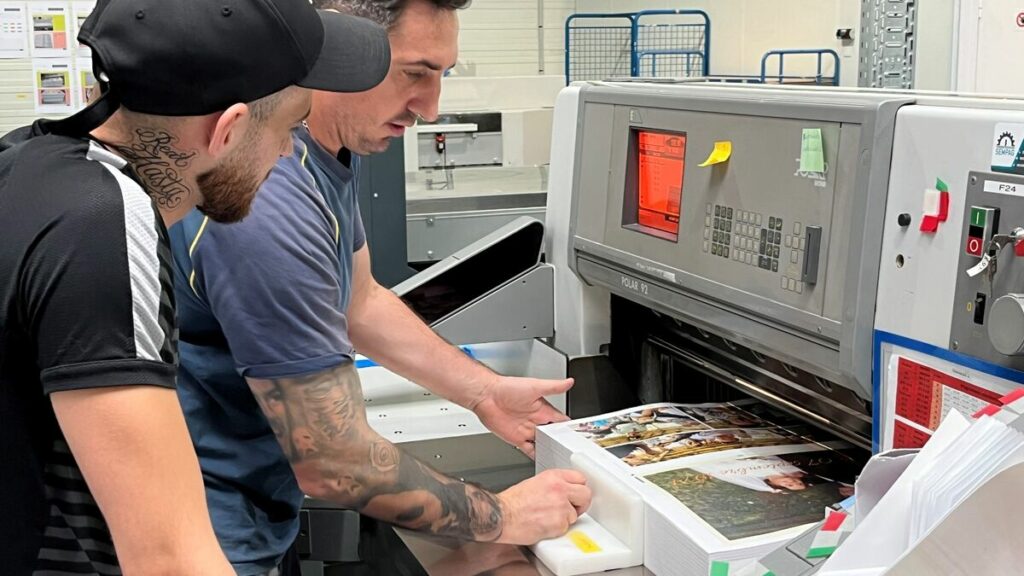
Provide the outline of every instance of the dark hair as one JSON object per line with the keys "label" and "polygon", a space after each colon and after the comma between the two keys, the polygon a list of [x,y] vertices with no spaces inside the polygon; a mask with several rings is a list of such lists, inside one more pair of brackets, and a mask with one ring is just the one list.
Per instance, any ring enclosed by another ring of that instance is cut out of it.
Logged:
{"label": "dark hair", "polygon": [[[411,0],[311,0],[316,9],[330,9],[368,19],[390,30],[395,26]],[[473,0],[424,0],[440,10],[457,10],[467,8]]]}

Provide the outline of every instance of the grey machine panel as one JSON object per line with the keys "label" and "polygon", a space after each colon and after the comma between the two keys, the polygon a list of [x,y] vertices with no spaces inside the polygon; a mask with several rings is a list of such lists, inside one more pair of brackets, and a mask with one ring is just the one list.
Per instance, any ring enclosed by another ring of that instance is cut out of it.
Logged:
{"label": "grey machine panel", "polygon": [[[980,257],[967,253],[970,237],[982,237],[982,249],[987,248],[987,240],[984,236],[985,230],[1005,234],[1017,227],[1024,227],[1024,198],[1014,193],[985,192],[985,188],[998,189],[1000,185],[1012,187],[1024,192],[1024,177],[1007,174],[980,172],[971,172],[968,181],[963,228],[964,245],[959,247],[959,259],[950,342],[950,349],[1020,371],[1024,371],[1024,356],[1002,354],[993,346],[991,333],[996,332],[1003,337],[1011,336],[1021,328],[1020,317],[1013,317],[1005,312],[992,315],[994,304],[1001,297],[1024,292],[1024,260],[1014,254],[1014,248],[1011,244],[1003,248],[996,257],[996,272],[991,278],[984,272],[973,278],[966,275],[966,270],[979,263]],[[972,222],[974,207],[985,209],[984,222]]]}
{"label": "grey machine panel", "polygon": [[541,221],[528,217],[520,217],[396,286],[392,290],[441,336],[453,344],[474,344],[551,337],[554,330],[553,267],[540,261],[544,229]]}
{"label": "grey machine panel", "polygon": [[[583,86],[574,181],[571,262],[584,280],[715,333],[851,389],[864,399],[870,399],[871,331],[893,128],[898,107],[913,102],[903,97],[816,91],[777,91],[697,85],[594,85]],[[685,134],[685,161],[677,240],[636,224],[635,132],[640,130]],[[800,159],[803,129],[821,129],[826,170],[822,173],[801,172]],[[701,168],[717,141],[731,141],[733,154],[726,163]]]}

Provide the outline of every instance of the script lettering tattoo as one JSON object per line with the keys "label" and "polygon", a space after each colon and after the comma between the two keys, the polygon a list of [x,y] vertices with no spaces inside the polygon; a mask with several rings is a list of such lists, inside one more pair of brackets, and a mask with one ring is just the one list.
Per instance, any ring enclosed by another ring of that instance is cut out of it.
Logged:
{"label": "script lettering tattoo", "polygon": [[126,159],[147,190],[161,208],[176,209],[185,198],[192,194],[192,190],[185,182],[183,174],[197,154],[196,150],[184,151],[175,148],[178,138],[165,130],[145,128],[137,128],[130,144],[116,146],[117,151]]}
{"label": "script lettering tattoo", "polygon": [[390,442],[376,434],[367,424],[361,388],[354,367],[342,366],[332,370],[306,377],[271,380],[249,379],[250,386],[273,431],[304,487],[311,496],[333,500],[366,514],[407,527],[467,540],[492,541],[500,536],[503,528],[503,512],[497,496],[477,486],[447,477],[406,454]]}

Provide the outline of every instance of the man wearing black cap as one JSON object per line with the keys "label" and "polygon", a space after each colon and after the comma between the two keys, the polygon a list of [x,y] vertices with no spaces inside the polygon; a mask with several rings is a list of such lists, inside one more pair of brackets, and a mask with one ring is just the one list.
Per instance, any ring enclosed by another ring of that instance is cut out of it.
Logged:
{"label": "man wearing black cap", "polygon": [[389,368],[472,411],[498,436],[531,455],[536,425],[566,419],[543,398],[566,391],[573,381],[501,377],[439,338],[396,297],[373,281],[356,195],[361,154],[380,152],[418,118],[436,119],[442,74],[456,63],[459,9],[469,0],[320,0],[318,6],[367,17],[388,28],[393,59],[387,79],[368,92],[346,96],[316,91],[307,127],[295,130],[295,156],[280,161],[254,203],[252,216],[236,226],[220,226],[197,212],[170,231],[182,330],[179,393],[201,462],[214,529],[240,576],[263,574],[280,559],[297,535],[303,494],[337,502],[371,516],[400,525],[464,539],[527,544],[563,533],[589,505],[590,493],[581,474],[553,470],[498,494],[442,475],[403,452],[369,427],[353,358],[355,348]]}
{"label": "man wearing black cap", "polygon": [[167,228],[197,206],[218,222],[243,218],[259,186],[279,157],[291,154],[290,130],[308,115],[311,90],[362,91],[382,80],[390,63],[385,31],[365,20],[315,11],[306,0],[100,0],[78,37],[94,51],[94,69],[104,88],[102,96],[83,112],[59,122],[41,121],[7,135],[0,146],[0,361],[0,512],[0,571],[4,574],[234,574],[213,536],[197,464],[174,388],[178,350]]}

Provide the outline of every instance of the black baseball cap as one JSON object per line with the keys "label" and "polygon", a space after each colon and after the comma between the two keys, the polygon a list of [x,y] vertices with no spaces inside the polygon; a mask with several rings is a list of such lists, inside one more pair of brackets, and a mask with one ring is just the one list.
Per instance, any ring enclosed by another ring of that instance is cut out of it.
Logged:
{"label": "black baseball cap", "polygon": [[100,0],[79,31],[79,40],[92,49],[94,74],[104,90],[101,100],[83,112],[90,130],[110,116],[119,104],[135,112],[167,116],[199,116],[223,110],[235,103],[253,101],[293,85],[334,92],[362,92],[382,82],[390,67],[390,48],[386,30],[368,20],[331,11],[318,11],[306,0]]}

